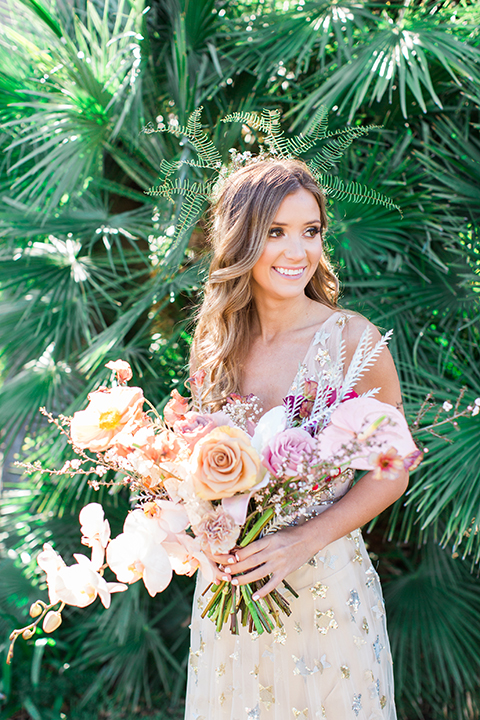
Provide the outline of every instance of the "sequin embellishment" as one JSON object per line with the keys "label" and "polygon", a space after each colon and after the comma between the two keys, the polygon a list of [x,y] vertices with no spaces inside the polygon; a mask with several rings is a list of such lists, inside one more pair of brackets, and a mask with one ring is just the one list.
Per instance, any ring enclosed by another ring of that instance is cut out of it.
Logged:
{"label": "sequin embellishment", "polygon": [[320,633],[325,635],[329,630],[338,628],[338,624],[334,617],[334,613],[333,608],[325,611],[315,610],[315,624],[317,629]]}
{"label": "sequin embellishment", "polygon": [[348,606],[352,609],[354,613],[357,613],[359,607],[361,603],[358,593],[356,589],[352,589],[350,592],[350,596],[346,602],[347,606]]}
{"label": "sequin embellishment", "polygon": [[260,701],[264,703],[268,711],[271,705],[275,703],[275,699],[273,695],[273,686],[264,687],[259,683],[259,693]]}
{"label": "sequin embellishment", "polygon": [[324,585],[320,582],[318,582],[310,588],[311,591],[313,596],[319,598],[324,599],[326,596],[328,590],[328,586]]}
{"label": "sequin embellishment", "polygon": [[378,634],[376,640],[373,644],[373,647],[375,655],[376,660],[380,665],[380,654],[384,647],[380,642],[379,636]]}
{"label": "sequin embellishment", "polygon": [[362,708],[361,701],[361,694],[354,694],[353,698],[352,709],[354,712],[357,717],[359,713]]}

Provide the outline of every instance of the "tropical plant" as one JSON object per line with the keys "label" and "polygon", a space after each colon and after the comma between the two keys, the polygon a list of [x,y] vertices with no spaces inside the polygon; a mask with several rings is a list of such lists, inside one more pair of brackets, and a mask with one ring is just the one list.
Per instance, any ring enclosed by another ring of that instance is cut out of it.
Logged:
{"label": "tropical plant", "polygon": [[[0,112],[2,157],[0,175],[0,342],[1,362],[0,418],[5,449],[2,525],[2,612],[6,629],[17,623],[40,586],[34,559],[43,539],[53,532],[66,556],[75,550],[75,516],[84,501],[100,498],[114,524],[128,506],[129,498],[101,487],[97,496],[81,476],[50,481],[40,475],[26,479],[10,467],[15,453],[57,468],[67,452],[36,411],[41,404],[68,415],[83,404],[88,391],[106,381],[105,363],[120,356],[129,361],[146,394],[161,406],[172,386],[184,382],[192,316],[204,274],[206,247],[202,225],[173,234],[183,206],[144,192],[158,183],[161,164],[190,161],[179,170],[179,182],[202,183],[209,173],[191,163],[196,158],[184,134],[147,132],[161,125],[180,128],[201,104],[205,129],[225,163],[229,148],[258,151],[262,135],[246,114],[281,109],[287,136],[309,129],[321,104],[330,110],[329,127],[334,132],[351,122],[352,134],[361,134],[360,125],[384,126],[348,146],[334,176],[386,195],[403,211],[335,199],[330,205],[329,245],[343,284],[343,305],[359,310],[384,329],[395,328],[392,345],[412,422],[426,394],[453,405],[464,387],[462,408],[480,398],[479,328],[480,248],[478,237],[480,10],[478,4],[412,0],[406,3],[232,0],[155,0],[148,11],[143,0],[5,0],[0,9]],[[397,701],[402,718],[474,717],[478,710],[478,625],[470,609],[478,595],[478,579],[466,571],[480,556],[477,526],[480,479],[478,463],[478,416],[445,425],[444,438],[423,434],[428,459],[412,478],[410,493],[377,523],[371,534],[372,549],[381,556],[397,672]],[[41,688],[44,677],[64,703],[72,687],[64,663],[82,670],[85,714],[108,685],[107,716],[117,701],[137,708],[158,703],[180,708],[185,657],[189,586],[184,582],[159,602],[140,595],[118,596],[114,614],[72,613],[54,646],[39,635],[18,650],[15,666],[3,674],[4,718],[22,707],[34,719],[62,711]],[[455,588],[456,602],[446,623],[424,608],[434,601],[438,617],[449,614],[446,587]],[[239,111],[242,123],[220,124],[217,118]]]}

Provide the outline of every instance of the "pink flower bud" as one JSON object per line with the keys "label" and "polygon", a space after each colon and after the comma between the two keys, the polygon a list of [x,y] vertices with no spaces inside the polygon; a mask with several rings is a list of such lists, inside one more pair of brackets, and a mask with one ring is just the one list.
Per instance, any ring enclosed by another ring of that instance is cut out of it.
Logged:
{"label": "pink flower bud", "polygon": [[62,617],[60,611],[49,611],[46,615],[43,621],[42,625],[44,632],[49,633],[53,632],[61,625],[62,621]]}

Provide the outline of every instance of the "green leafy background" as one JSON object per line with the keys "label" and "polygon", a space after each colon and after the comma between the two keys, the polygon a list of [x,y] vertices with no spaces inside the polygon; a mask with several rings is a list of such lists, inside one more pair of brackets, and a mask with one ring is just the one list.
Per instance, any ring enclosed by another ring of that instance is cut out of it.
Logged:
{"label": "green leafy background", "polygon": [[[208,168],[195,166],[196,152],[180,133],[147,132],[172,119],[185,127],[192,112],[203,105],[202,126],[225,162],[231,149],[258,151],[262,136],[251,123],[219,123],[228,114],[280,109],[286,137],[308,132],[321,105],[329,111],[329,131],[372,125],[383,126],[347,144],[331,180],[354,183],[389,197],[403,212],[381,205],[357,205],[347,197],[330,201],[329,246],[343,286],[342,305],[360,311],[382,329],[395,329],[391,347],[400,373],[408,416],[412,420],[427,393],[454,404],[463,387],[462,408],[480,398],[480,248],[477,229],[480,203],[480,5],[471,1],[366,2],[197,0],[139,0],[4,0],[0,7],[0,425],[4,451],[0,527],[0,649],[5,656],[11,630],[25,622],[31,601],[47,593],[34,559],[46,538],[68,559],[79,549],[78,510],[92,499],[103,502],[114,533],[119,531],[130,501],[124,492],[92,491],[81,477],[22,476],[12,464],[17,457],[59,468],[69,451],[41,420],[39,405],[68,415],[84,405],[87,393],[107,379],[104,363],[121,356],[133,366],[134,381],[159,408],[173,386],[183,387],[192,323],[208,258],[201,220],[192,231],[174,234],[174,226],[182,214],[182,200],[148,194],[168,164],[184,160],[178,179],[191,187],[208,179]],[[395,665],[398,714],[404,720],[472,720],[480,715],[480,647],[479,592],[480,418],[468,416],[443,431],[441,438],[425,433],[419,438],[428,450],[426,462],[412,475],[409,493],[372,524],[365,538],[383,579]],[[113,609],[69,609],[59,631],[17,643],[14,663],[0,672],[0,719],[35,720],[182,716],[192,580],[177,577],[165,593],[152,600],[139,583],[112,600]]]}

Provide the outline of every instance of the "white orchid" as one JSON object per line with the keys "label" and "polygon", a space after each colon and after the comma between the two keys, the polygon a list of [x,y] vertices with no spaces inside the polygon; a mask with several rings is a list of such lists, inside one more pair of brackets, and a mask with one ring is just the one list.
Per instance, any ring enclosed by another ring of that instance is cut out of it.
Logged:
{"label": "white orchid", "polygon": [[92,554],[91,561],[96,571],[99,570],[103,564],[104,560],[105,549],[110,539],[110,526],[108,521],[104,517],[104,511],[102,506],[98,503],[91,503],[82,508],[79,515],[79,519],[81,524],[82,544],[92,548]]}
{"label": "white orchid", "polygon": [[59,602],[80,607],[84,607],[90,604],[99,596],[103,605],[107,608],[110,606],[111,593],[123,591],[127,589],[126,585],[115,583],[109,583],[97,572],[93,563],[85,556],[80,554],[74,555],[78,563],[68,567],[61,557],[49,544],[45,544],[43,551],[37,558],[38,565],[47,573],[47,582],[50,602],[53,604]]}
{"label": "white orchid", "polygon": [[177,574],[187,575],[192,576],[199,568],[206,582],[214,582],[216,574],[216,566],[205,554],[201,548],[200,542],[197,538],[193,538],[185,533],[182,533],[177,536],[177,541],[168,542],[164,542],[163,545],[169,557],[173,570]]}
{"label": "white orchid", "polygon": [[112,540],[107,547],[107,563],[120,581],[130,584],[142,579],[148,592],[152,597],[166,588],[172,579],[172,567],[167,553],[161,543],[167,538],[169,531],[162,526],[157,517],[148,515],[142,509],[132,511],[127,517],[124,526],[124,532]]}

